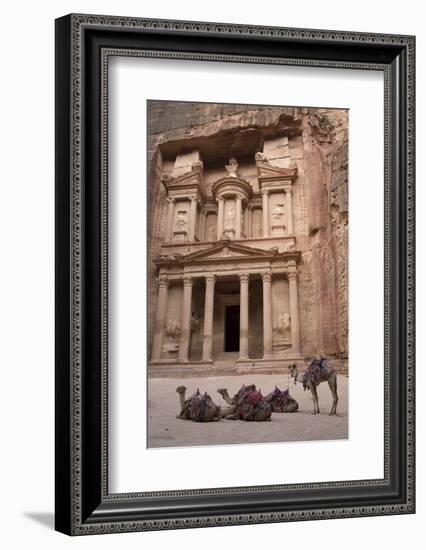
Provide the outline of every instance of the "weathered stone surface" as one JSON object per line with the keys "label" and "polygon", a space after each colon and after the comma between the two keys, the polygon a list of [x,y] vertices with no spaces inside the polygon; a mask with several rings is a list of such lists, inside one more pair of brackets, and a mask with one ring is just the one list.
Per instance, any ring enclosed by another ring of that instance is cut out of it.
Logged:
{"label": "weathered stone surface", "polygon": [[[205,262],[202,272],[197,264],[181,267],[195,278],[192,295],[190,361],[200,361],[203,347],[205,288],[201,275],[219,270],[222,276],[216,283],[214,302],[212,347],[214,360],[238,360],[224,353],[224,308],[226,304],[239,304],[239,273],[243,270],[250,274],[249,293],[249,358],[259,360],[263,353],[263,306],[261,270],[272,269],[272,343],[274,357],[288,357],[291,352],[291,327],[288,271],[297,270],[301,349],[301,357],[324,354],[346,364],[348,353],[348,113],[344,110],[267,107],[150,101],[148,105],[148,260],[148,342],[152,343],[158,301],[156,279],[161,271],[167,274],[170,280],[166,325],[171,320],[170,330],[164,332],[163,359],[177,357],[178,336],[172,336],[180,319],[182,299],[180,257],[217,245],[218,225],[222,223],[226,238],[257,251],[268,251],[272,256],[262,260],[260,256],[235,263],[232,257],[245,256],[247,252],[230,248],[216,253],[224,256],[220,266],[213,257]],[[167,220],[171,213],[166,197],[174,195],[173,226],[184,223],[189,236],[192,216],[196,216],[194,241],[172,239],[170,244],[166,243]],[[265,165],[275,169],[298,168],[294,181],[277,176],[278,189],[274,183],[262,184],[255,158],[257,152],[262,152]],[[251,195],[240,194],[237,187],[225,184],[222,215],[213,192],[216,182],[227,176],[242,181],[251,188]],[[177,177],[185,177],[200,160],[203,164],[202,175],[193,177],[192,189],[182,196],[171,190]],[[264,236],[264,205],[268,208],[268,237]],[[293,236],[288,235],[290,211],[292,212]],[[262,185],[270,191],[267,199],[261,197]],[[291,206],[285,190],[286,185],[291,187]],[[168,193],[162,183],[168,177]],[[166,265],[156,261],[162,258],[170,262]],[[290,250],[299,255],[290,260]],[[236,166],[229,162],[233,156],[236,160]]]}

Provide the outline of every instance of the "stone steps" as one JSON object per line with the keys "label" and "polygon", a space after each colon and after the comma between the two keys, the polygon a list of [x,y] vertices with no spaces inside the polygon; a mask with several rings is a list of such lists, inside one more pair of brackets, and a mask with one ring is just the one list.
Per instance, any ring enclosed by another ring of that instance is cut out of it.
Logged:
{"label": "stone steps", "polygon": [[[250,374],[288,374],[288,360],[281,361],[273,360],[269,362],[263,361],[251,361],[247,363],[242,363],[226,361],[217,361],[213,364],[200,363],[174,364],[162,364],[150,365],[148,368],[148,378],[185,378],[204,377],[227,376]],[[339,374],[348,374],[347,363],[332,360],[328,363],[334,367]],[[304,362],[297,361],[301,372],[304,368]]]}

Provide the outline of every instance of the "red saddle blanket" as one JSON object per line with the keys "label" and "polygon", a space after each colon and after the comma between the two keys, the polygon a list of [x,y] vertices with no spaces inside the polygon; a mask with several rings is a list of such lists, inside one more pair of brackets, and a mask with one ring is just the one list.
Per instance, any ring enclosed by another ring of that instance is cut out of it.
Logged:
{"label": "red saddle blanket", "polygon": [[244,394],[244,400],[245,400],[249,401],[252,405],[257,406],[259,403],[263,398],[263,397],[260,392],[256,391],[249,391]]}

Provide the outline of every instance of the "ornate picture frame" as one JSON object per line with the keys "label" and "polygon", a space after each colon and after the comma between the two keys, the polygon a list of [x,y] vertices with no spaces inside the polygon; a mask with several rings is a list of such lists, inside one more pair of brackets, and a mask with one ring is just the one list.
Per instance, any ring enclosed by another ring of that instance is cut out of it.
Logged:
{"label": "ornate picture frame", "polygon": [[[56,20],[56,410],[56,530],[71,535],[78,535],[166,529],[415,513],[414,368],[414,321],[415,81],[415,37],[407,36],[193,22],[72,14]],[[381,71],[384,76],[384,209],[385,215],[384,294],[385,304],[384,327],[384,479],[235,487],[140,493],[110,493],[108,487],[108,164],[107,146],[108,102],[108,58],[118,56],[285,65]]]}

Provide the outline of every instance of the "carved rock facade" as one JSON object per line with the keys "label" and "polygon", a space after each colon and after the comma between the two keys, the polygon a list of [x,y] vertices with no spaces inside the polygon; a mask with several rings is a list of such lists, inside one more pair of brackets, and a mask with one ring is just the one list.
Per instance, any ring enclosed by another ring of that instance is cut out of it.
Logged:
{"label": "carved rock facade", "polygon": [[151,365],[226,364],[284,364],[287,359],[297,360],[321,354],[338,359],[345,366],[348,352],[348,213],[347,174],[348,126],[346,110],[306,109],[150,101],[148,108],[149,212],[148,334]]}

